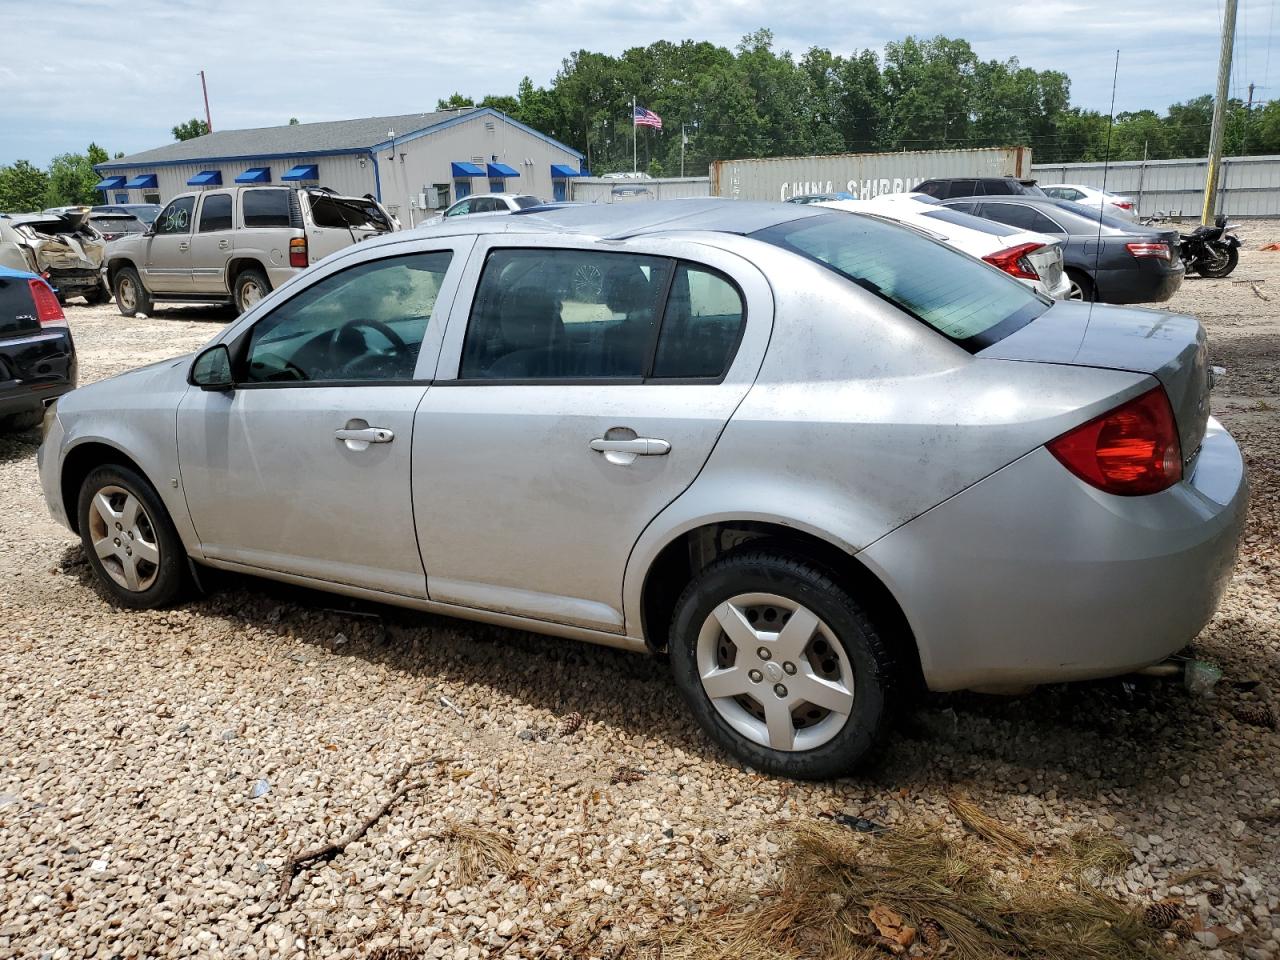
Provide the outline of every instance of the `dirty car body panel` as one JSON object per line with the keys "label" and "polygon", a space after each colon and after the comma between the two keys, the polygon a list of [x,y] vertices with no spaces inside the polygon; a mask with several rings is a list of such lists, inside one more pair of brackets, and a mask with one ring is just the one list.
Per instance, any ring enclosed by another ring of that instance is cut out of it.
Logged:
{"label": "dirty car body panel", "polygon": [[0,265],[41,274],[64,297],[93,294],[102,289],[101,272],[105,246],[103,239],[89,224],[87,211],[78,213],[11,215],[0,220]]}

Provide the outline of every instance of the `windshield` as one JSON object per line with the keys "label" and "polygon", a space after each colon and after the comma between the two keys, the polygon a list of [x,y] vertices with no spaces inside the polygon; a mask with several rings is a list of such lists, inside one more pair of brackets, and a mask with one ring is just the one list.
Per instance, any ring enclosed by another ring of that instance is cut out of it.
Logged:
{"label": "windshield", "polygon": [[1048,308],[1048,303],[1027,286],[996,269],[901,226],[858,214],[836,212],[777,225],[755,233],[751,236],[796,253],[818,263],[885,300],[972,352],[985,348],[1030,322]]}

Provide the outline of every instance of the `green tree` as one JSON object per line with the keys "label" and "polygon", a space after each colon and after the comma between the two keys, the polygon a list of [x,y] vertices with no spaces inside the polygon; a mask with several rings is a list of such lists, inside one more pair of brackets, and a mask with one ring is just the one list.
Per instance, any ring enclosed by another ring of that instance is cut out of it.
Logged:
{"label": "green tree", "polygon": [[206,122],[197,118],[193,118],[172,128],[172,135],[176,141],[187,141],[208,134],[209,128]]}
{"label": "green tree", "polygon": [[448,98],[442,98],[437,101],[436,109],[440,111],[460,109],[473,105],[474,101],[472,98],[463,96],[460,92],[455,92]]}
{"label": "green tree", "polygon": [[295,117],[290,117],[288,121],[288,125],[299,125],[299,120]]}
{"label": "green tree", "polygon": [[92,204],[100,199],[95,187],[100,178],[94,169],[94,165],[108,161],[108,153],[96,144],[91,143],[84,154],[63,154],[53,158],[48,173],[45,206],[55,206]]}
{"label": "green tree", "polygon": [[44,206],[49,184],[49,176],[26,160],[18,160],[13,165],[0,167],[0,211],[14,213],[39,211]]}

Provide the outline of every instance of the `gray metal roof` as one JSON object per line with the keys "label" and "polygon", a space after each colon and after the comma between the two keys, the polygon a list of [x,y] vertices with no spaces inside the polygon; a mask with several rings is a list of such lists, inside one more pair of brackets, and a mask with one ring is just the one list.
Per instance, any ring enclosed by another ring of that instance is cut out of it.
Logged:
{"label": "gray metal roof", "polygon": [[141,152],[97,166],[98,171],[157,163],[292,155],[368,148],[476,111],[476,110],[433,112],[233,130],[218,130],[206,135]]}

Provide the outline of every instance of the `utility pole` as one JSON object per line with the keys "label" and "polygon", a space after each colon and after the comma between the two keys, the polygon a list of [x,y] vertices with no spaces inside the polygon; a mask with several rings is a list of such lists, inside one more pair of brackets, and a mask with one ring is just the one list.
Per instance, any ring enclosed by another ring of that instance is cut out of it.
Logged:
{"label": "utility pole", "polygon": [[685,175],[685,146],[687,142],[686,129],[688,124],[681,123],[681,147],[680,176],[682,179]]}
{"label": "utility pole", "polygon": [[206,115],[206,123],[209,133],[213,132],[205,77],[205,73],[202,69],[199,73],[201,79]]}
{"label": "utility pole", "polygon": [[633,95],[632,112],[633,138],[633,174],[638,172],[638,128],[635,121],[636,105],[636,99]]}
{"label": "utility pole", "polygon": [[1254,98],[1255,84],[1251,82],[1248,87],[1248,99],[1240,153],[1242,156],[1247,155],[1247,140],[1251,118],[1252,103]]}
{"label": "utility pole", "polygon": [[1214,110],[1212,122],[1207,174],[1202,213],[1202,224],[1207,225],[1213,222],[1216,207],[1217,193],[1223,147],[1224,130],[1238,0],[1226,0],[1220,54]]}

